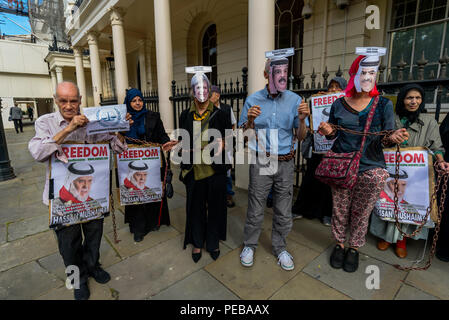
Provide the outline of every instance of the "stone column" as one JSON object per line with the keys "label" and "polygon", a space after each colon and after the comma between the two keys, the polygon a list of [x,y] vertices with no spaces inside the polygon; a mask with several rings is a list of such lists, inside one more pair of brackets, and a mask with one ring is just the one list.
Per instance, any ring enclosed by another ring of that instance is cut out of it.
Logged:
{"label": "stone column", "polygon": [[92,83],[94,102],[94,106],[100,106],[100,95],[104,91],[102,90],[101,67],[99,54],[98,43],[98,39],[99,33],[95,32],[90,32],[87,38],[88,43],[89,47],[90,57],[91,72],[92,78]]}
{"label": "stone column", "polygon": [[125,41],[123,25],[123,17],[124,13],[121,9],[112,8],[110,18],[111,23],[112,31],[114,54],[115,73],[115,77],[116,91],[118,101],[120,102],[124,101],[126,94],[126,89],[129,87],[126,53]]}
{"label": "stone column", "polygon": [[51,74],[52,88],[53,94],[55,93],[58,81],[57,83],[57,81],[56,74],[54,70],[51,70],[50,73]]}
{"label": "stone column", "polygon": [[57,82],[58,84],[64,81],[63,78],[63,68],[58,66],[59,67],[55,67],[56,76]]}
{"label": "stone column", "polygon": [[169,0],[156,0],[154,3],[155,27],[156,56],[157,66],[158,91],[159,99],[159,109],[164,126],[167,132],[171,132],[174,128],[173,108],[169,98],[171,95],[171,82],[173,78],[172,42],[171,37],[171,30],[170,13]]}
{"label": "stone column", "polygon": [[263,73],[266,59],[265,58],[265,51],[269,51],[275,49],[275,29],[274,25],[275,19],[275,0],[249,0],[248,3],[248,93],[249,95],[263,88],[266,83]]}
{"label": "stone column", "polygon": [[85,80],[85,76],[83,62],[83,48],[77,47],[72,48],[74,52],[75,62],[76,74],[77,84],[80,91],[80,95],[82,96],[81,107],[87,107],[87,93]]}
{"label": "stone column", "polygon": [[146,92],[147,88],[147,84],[146,67],[145,40],[138,40],[139,46],[138,56],[140,69],[141,90]]}
{"label": "stone column", "polygon": [[154,83],[155,85],[154,80],[152,74],[152,43],[149,39],[145,39],[145,53],[146,73],[146,82],[147,80],[146,87],[145,85],[146,90],[151,90],[155,88]]}

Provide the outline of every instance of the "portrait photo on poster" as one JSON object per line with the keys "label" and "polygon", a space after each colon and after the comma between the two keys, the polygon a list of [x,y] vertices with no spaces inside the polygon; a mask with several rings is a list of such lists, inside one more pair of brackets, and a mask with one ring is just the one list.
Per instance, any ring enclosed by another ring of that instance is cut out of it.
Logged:
{"label": "portrait photo on poster", "polygon": [[[399,223],[421,225],[425,217],[427,208],[429,207],[434,185],[434,179],[432,158],[427,149],[418,147],[411,148],[401,148],[399,160],[398,193],[397,192],[399,210],[398,217]],[[384,153],[387,169],[389,176],[384,188],[381,192],[379,200],[375,203],[374,213],[378,215],[382,220],[391,221],[395,221],[394,211],[395,185],[395,174],[396,170],[395,165],[396,155],[396,151],[388,149]],[[434,223],[429,215],[424,227],[434,227]]]}
{"label": "portrait photo on poster", "polygon": [[58,225],[70,225],[100,218],[109,211],[110,152],[109,144],[64,144],[61,147],[68,160],[68,163],[61,162],[54,154],[51,159],[50,170],[50,177],[53,182],[53,187],[54,199],[50,199],[50,227],[54,227]]}
{"label": "portrait photo on poster", "polygon": [[128,150],[120,154],[116,155],[116,160],[119,184],[120,202],[123,205],[148,203],[161,201],[162,197],[161,164],[161,151],[160,147],[139,147],[130,145]]}

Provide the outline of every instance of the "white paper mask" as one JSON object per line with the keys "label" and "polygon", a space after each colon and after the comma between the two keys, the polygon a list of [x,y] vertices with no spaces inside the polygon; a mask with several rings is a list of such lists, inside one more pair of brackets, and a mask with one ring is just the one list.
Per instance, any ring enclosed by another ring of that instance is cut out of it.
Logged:
{"label": "white paper mask", "polygon": [[294,55],[294,48],[289,48],[287,49],[280,49],[272,51],[266,52],[265,55],[267,59],[266,71],[268,74],[268,89],[271,94],[275,94],[279,92],[283,92],[287,89],[288,71],[288,61],[287,57]]}
{"label": "white paper mask", "polygon": [[191,80],[191,86],[194,96],[201,104],[209,99],[210,83],[207,77],[203,72],[212,72],[212,67],[196,66],[198,67],[186,67],[186,73],[195,73]]}

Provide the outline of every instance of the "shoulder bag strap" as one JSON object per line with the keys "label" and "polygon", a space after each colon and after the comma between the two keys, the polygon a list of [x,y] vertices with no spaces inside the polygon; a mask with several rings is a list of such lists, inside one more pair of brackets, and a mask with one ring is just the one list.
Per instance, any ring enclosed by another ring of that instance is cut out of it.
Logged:
{"label": "shoulder bag strap", "polygon": [[[364,134],[366,134],[369,130],[374,116],[377,105],[379,100],[379,96],[376,96],[376,97],[369,113],[367,118],[364,130]],[[360,148],[360,152],[363,152],[363,148],[366,140],[367,135],[364,135],[362,139],[361,147]]]}

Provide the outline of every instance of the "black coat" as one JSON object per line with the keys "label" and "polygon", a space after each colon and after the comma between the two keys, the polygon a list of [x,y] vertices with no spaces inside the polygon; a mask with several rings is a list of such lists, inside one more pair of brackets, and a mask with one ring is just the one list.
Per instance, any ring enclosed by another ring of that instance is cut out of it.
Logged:
{"label": "black coat", "polygon": [[[230,115],[226,112],[214,106],[210,117],[212,117],[208,124],[209,129],[217,129],[220,133],[223,140],[225,137],[225,129],[232,129],[230,118]],[[193,146],[193,121],[194,123],[193,113],[189,111],[191,109],[187,109],[182,112],[180,116],[179,123],[180,128],[185,130],[189,133],[190,141],[190,148],[194,147]],[[229,165],[225,164],[225,159],[226,153],[223,149],[222,156],[222,163],[220,164],[212,163],[212,167],[216,174],[226,174],[227,170],[231,167],[230,163]],[[181,162],[181,170],[190,170],[193,165],[193,150],[190,153],[190,163],[186,164]],[[210,138],[209,143],[213,142],[213,138]],[[211,151],[211,157],[213,157],[213,151]],[[179,140],[182,140],[182,137],[178,137]],[[211,116],[216,113],[213,117]]]}

